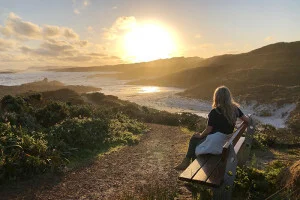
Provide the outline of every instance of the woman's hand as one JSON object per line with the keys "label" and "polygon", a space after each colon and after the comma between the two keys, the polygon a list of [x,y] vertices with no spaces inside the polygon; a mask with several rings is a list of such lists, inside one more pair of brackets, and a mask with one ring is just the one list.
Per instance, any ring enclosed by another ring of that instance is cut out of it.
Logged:
{"label": "woman's hand", "polygon": [[199,138],[200,139],[204,137],[200,134],[202,133],[196,132],[195,135],[194,133],[192,137],[195,138]]}
{"label": "woman's hand", "polygon": [[250,124],[250,120],[248,116],[244,115],[240,118],[240,119],[245,122],[249,125]]}
{"label": "woman's hand", "polygon": [[202,138],[206,137],[212,130],[214,128],[211,126],[207,126],[206,128],[202,133],[196,132],[192,137],[201,139]]}

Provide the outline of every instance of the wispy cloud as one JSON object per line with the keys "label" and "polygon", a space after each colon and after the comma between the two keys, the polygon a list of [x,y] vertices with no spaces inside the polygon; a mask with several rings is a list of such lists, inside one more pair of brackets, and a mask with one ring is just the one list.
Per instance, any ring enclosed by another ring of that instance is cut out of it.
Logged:
{"label": "wispy cloud", "polygon": [[91,5],[91,2],[88,0],[72,0],[73,4],[73,12],[77,15],[81,14],[81,10],[82,11],[87,8],[87,7]]}
{"label": "wispy cloud", "polygon": [[198,45],[198,48],[201,49],[209,49],[214,47],[214,44],[210,43],[206,43]]}
{"label": "wispy cloud", "polygon": [[104,31],[103,35],[104,39],[110,40],[114,40],[118,38],[119,36],[123,35],[126,31],[130,30],[136,26],[137,24],[136,18],[133,16],[125,16],[117,18],[110,28],[104,28],[103,31]]}
{"label": "wispy cloud", "polygon": [[89,26],[85,29],[87,29],[88,33],[93,34],[95,31],[93,27],[91,26]]}
{"label": "wispy cloud", "polygon": [[266,37],[265,37],[264,41],[266,42],[270,42],[274,40],[273,36],[268,36]]}
{"label": "wispy cloud", "polygon": [[80,13],[80,11],[76,8],[72,11],[76,14],[79,15]]}
{"label": "wispy cloud", "polygon": [[88,0],[84,0],[83,2],[83,6],[86,7],[90,5],[90,1]]}

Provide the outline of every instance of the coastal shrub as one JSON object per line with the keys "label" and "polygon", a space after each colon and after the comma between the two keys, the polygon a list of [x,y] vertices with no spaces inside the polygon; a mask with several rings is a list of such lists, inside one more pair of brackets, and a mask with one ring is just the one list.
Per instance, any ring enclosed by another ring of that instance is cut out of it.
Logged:
{"label": "coastal shrub", "polygon": [[278,190],[280,186],[278,183],[280,182],[279,178],[281,173],[282,173],[286,166],[286,164],[280,161],[276,161],[268,164],[265,169],[258,169],[254,167],[245,166],[241,168],[242,167],[237,167],[236,178],[234,182],[234,190],[233,195],[240,198],[245,197],[243,198],[253,199],[258,198],[263,199],[267,197]]}
{"label": "coastal shrub", "polygon": [[288,126],[291,130],[294,133],[299,135],[300,133],[300,113],[297,113],[295,114],[291,117],[290,118],[288,122]]}
{"label": "coastal shrub", "polygon": [[64,149],[65,147],[70,148],[82,148],[89,149],[96,148],[104,144],[106,137],[108,133],[108,127],[109,122],[105,119],[99,119],[85,118],[81,119],[77,118],[67,119],[60,124],[58,124],[52,127],[48,134],[48,136],[50,143],[53,148],[58,149],[63,151],[69,149]]}
{"label": "coastal shrub", "polygon": [[1,122],[5,123],[9,123],[18,127],[26,128],[28,130],[35,130],[39,128],[40,127],[35,117],[32,115],[26,112],[19,114],[12,112],[14,113],[9,112],[5,112],[5,113],[1,115]]}
{"label": "coastal shrub", "polygon": [[183,126],[184,126],[191,130],[197,131],[201,131],[205,129],[206,122],[205,124],[205,121],[207,121],[203,118],[191,113],[183,112],[185,113],[181,113],[180,118],[180,125]]}
{"label": "coastal shrub", "polygon": [[20,127],[18,128],[7,123],[0,123],[0,150],[1,154],[0,161],[0,182],[3,182],[5,180],[12,180],[25,177],[31,176],[45,171],[51,167],[49,162],[51,159],[52,153],[51,149],[48,148],[46,139],[44,134],[40,132],[28,132]]}
{"label": "coastal shrub", "polygon": [[47,128],[56,124],[56,123],[60,122],[69,116],[69,110],[66,104],[61,102],[51,102],[42,108],[37,110],[35,115],[37,119],[38,122],[43,126]]}
{"label": "coastal shrub", "polygon": [[27,97],[29,101],[41,101],[42,99],[42,94],[40,93],[36,93],[32,94]]}
{"label": "coastal shrub", "polygon": [[148,128],[142,123],[141,123],[134,119],[131,119],[127,116],[123,114],[117,114],[114,118],[110,120],[109,127],[109,133],[108,142],[114,144],[127,144],[132,145],[138,143],[139,139],[138,135],[148,131]]}
{"label": "coastal shrub", "polygon": [[274,146],[274,145],[276,141],[276,136],[267,134],[268,133],[266,133],[259,132],[254,135],[254,140],[255,138],[253,145],[254,148],[261,148],[270,147]]}
{"label": "coastal shrub", "polygon": [[277,142],[278,138],[277,139],[277,134],[279,131],[274,127],[270,125],[262,125],[260,129],[254,134],[254,139],[255,139],[253,144],[253,148],[259,148],[272,147]]}
{"label": "coastal shrub", "polygon": [[91,100],[97,102],[101,101],[106,98],[106,94],[105,96],[104,94],[99,92],[94,92],[96,93],[89,93],[85,95]]}
{"label": "coastal shrub", "polygon": [[2,111],[11,112],[21,113],[24,109],[25,103],[24,99],[20,97],[14,97],[10,95],[5,95],[1,100],[1,109]]}
{"label": "coastal shrub", "polygon": [[96,106],[86,104],[80,105],[74,105],[56,101],[43,99],[43,95],[35,94],[24,98],[18,97],[7,96],[1,100],[0,121],[0,182],[30,177],[36,174],[48,171],[56,171],[65,167],[70,161],[74,162],[82,157],[82,155],[88,156],[94,152],[106,150],[113,146],[124,145],[133,145],[139,142],[141,134],[147,131],[147,126],[141,122],[149,122],[168,125],[179,125],[194,129],[198,127],[198,123],[203,121],[204,119],[195,115],[186,113],[180,114],[171,113],[141,106],[127,101],[120,100],[116,97],[101,94],[91,95],[95,100],[99,101]]}
{"label": "coastal shrub", "polygon": [[72,118],[76,118],[74,117],[81,118],[92,117],[93,113],[93,108],[91,106],[87,105],[75,105],[77,106],[71,106],[69,109],[71,119]]}

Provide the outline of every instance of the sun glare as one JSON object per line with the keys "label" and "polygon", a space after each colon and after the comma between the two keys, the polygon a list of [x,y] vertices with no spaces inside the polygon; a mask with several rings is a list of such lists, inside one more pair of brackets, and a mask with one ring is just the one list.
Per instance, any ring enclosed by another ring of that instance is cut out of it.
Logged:
{"label": "sun glare", "polygon": [[158,25],[154,24],[150,24],[146,24],[138,25],[125,35],[124,40],[124,45],[125,53],[126,57],[130,60],[134,62],[140,62],[172,57],[176,50],[176,45],[171,33],[162,27]]}

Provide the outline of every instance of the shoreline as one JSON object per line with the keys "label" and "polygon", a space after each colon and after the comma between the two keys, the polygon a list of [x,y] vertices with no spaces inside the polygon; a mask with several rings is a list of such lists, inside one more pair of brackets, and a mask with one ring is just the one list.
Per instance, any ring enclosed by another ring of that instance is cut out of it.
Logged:
{"label": "shoreline", "polygon": [[[149,93],[142,93],[138,90],[143,86],[137,86],[127,85],[125,82],[119,83],[113,81],[108,85],[103,84],[101,88],[93,86],[84,86],[80,84],[84,82],[84,79],[73,83],[62,83],[61,80],[57,81],[53,80],[53,76],[49,81],[46,77],[43,81],[41,76],[39,80],[28,83],[12,86],[0,85],[1,92],[0,93],[0,98],[6,94],[15,95],[31,91],[38,92],[67,88],[79,93],[96,92],[100,92],[106,95],[113,95],[123,100],[127,100],[138,104],[144,106],[173,113],[189,112],[206,118],[211,108],[211,102],[206,100],[199,100],[195,98],[185,97],[178,95],[180,88],[162,87],[158,87],[159,92]],[[269,124],[277,128],[286,128],[288,120],[291,113],[296,107],[296,103],[286,104],[279,106],[268,104],[259,104],[253,101],[252,104],[241,103],[241,108],[245,114],[254,114],[253,117],[263,124]],[[92,85],[96,85],[98,80],[91,80]],[[90,73],[82,76],[88,80]],[[99,81],[98,85],[101,85],[100,79]]]}

